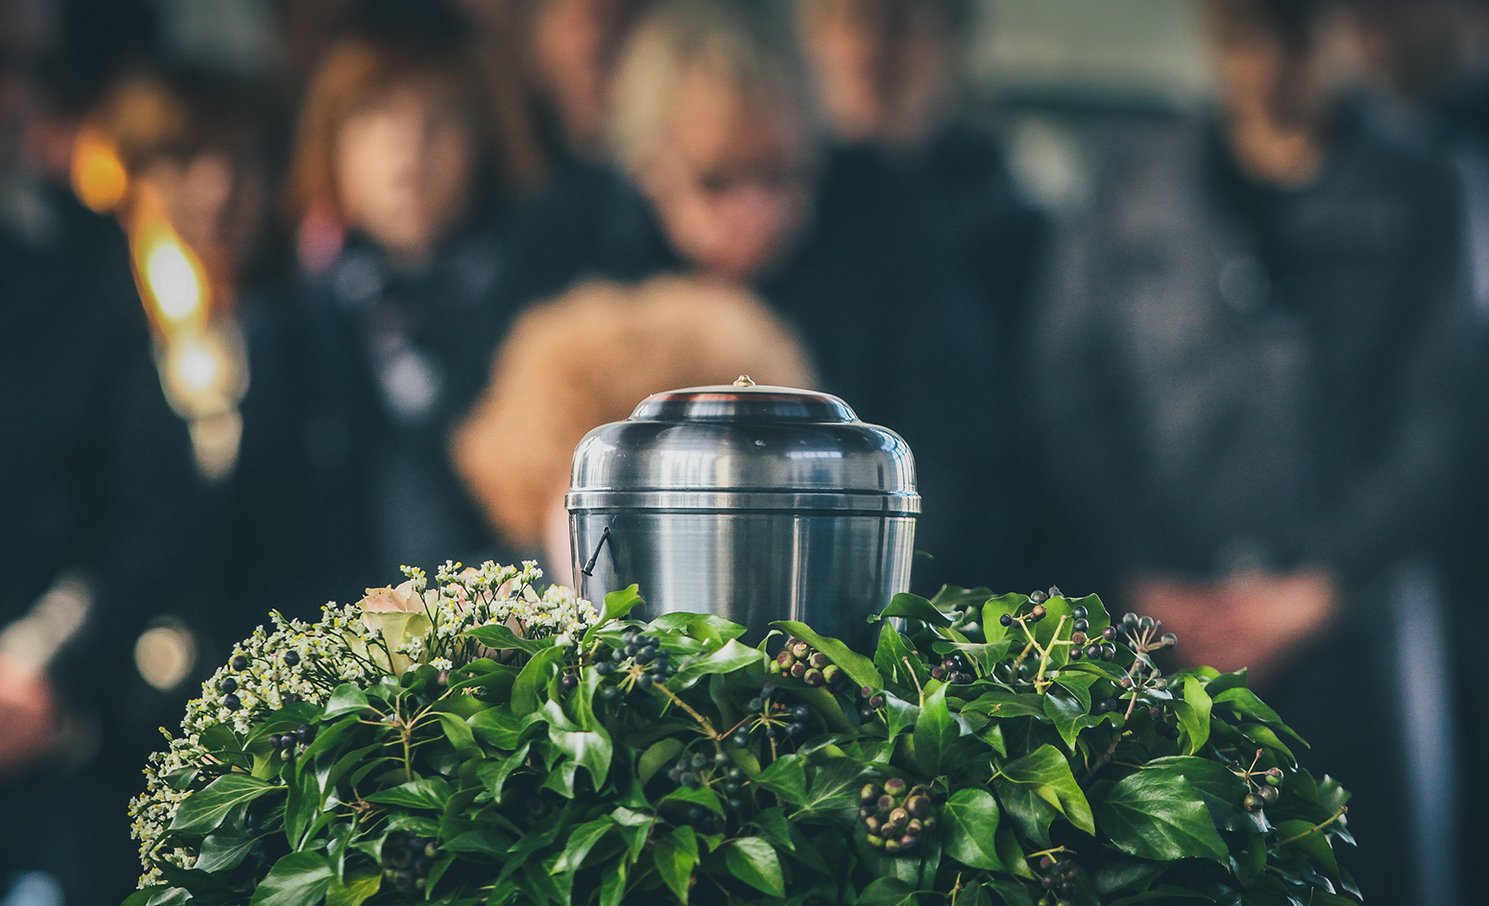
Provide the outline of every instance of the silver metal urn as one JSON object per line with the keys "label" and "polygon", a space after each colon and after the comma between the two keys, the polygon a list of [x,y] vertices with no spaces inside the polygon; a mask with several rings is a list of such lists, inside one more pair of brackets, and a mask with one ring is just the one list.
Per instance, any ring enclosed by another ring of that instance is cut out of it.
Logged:
{"label": "silver metal urn", "polygon": [[912,452],[894,431],[861,422],[843,400],[824,393],[754,384],[743,376],[735,384],[692,388],[656,394],[641,402],[628,420],[593,429],[577,447],[567,499],[575,573],[584,596],[598,603],[606,593],[637,583],[651,615],[680,610],[713,613],[748,626],[757,640],[772,620],[803,620],[821,633],[848,638],[864,634],[867,618],[909,585],[915,518],[920,509]]}

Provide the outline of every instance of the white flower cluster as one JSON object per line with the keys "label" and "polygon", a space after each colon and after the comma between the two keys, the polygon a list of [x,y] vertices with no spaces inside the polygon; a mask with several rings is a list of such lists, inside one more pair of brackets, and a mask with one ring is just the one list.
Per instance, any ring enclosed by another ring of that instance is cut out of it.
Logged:
{"label": "white flower cluster", "polygon": [[143,870],[140,887],[160,882],[159,863],[191,867],[197,857],[193,851],[169,845],[164,838],[182,800],[225,769],[202,743],[202,735],[212,727],[227,727],[242,741],[268,714],[300,701],[319,705],[343,682],[369,687],[385,675],[396,675],[425,664],[440,670],[455,670],[488,653],[485,647],[461,633],[482,626],[502,624],[527,637],[578,636],[599,619],[595,608],[569,589],[553,585],[540,595],[533,588],[543,574],[534,561],[526,561],[520,568],[486,562],[477,570],[450,561],[436,571],[436,588],[430,590],[424,571],[404,566],[407,581],[395,588],[369,589],[363,600],[351,605],[326,604],[319,623],[310,624],[271,612],[272,632],[261,626],[233,650],[231,659],[203,684],[201,697],[188,703],[179,738],[163,730],[170,747],[151,756],[145,769],[146,791],[131,802],[132,836],[139,841]]}

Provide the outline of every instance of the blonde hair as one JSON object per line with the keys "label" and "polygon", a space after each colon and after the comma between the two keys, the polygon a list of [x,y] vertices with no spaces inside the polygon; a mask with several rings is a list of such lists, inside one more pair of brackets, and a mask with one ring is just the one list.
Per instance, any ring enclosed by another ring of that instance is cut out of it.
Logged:
{"label": "blonde hair", "polygon": [[574,448],[591,428],[628,417],[640,400],[653,393],[682,387],[727,383],[745,372],[761,383],[811,387],[817,382],[803,346],[788,326],[749,292],[711,281],[664,275],[636,285],[588,281],[520,316],[497,354],[489,386],[450,441],[456,469],[495,528],[512,543],[535,548],[542,540],[545,518],[566,491]]}
{"label": "blonde hair", "polygon": [[661,0],[644,15],[622,53],[616,76],[609,132],[611,151],[623,167],[634,174],[668,138],[667,133],[679,85],[688,71],[698,68],[720,78],[740,96],[761,97],[782,104],[811,128],[817,125],[812,90],[784,11],[770,0],[742,3],[725,0]]}

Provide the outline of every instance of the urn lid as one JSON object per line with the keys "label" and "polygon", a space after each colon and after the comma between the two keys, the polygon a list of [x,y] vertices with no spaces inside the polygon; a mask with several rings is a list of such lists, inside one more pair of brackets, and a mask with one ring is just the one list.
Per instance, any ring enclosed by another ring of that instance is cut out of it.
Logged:
{"label": "urn lid", "polygon": [[889,429],[861,422],[845,401],[823,392],[757,384],[744,375],[733,384],[688,388],[655,394],[642,401],[627,420],[595,428],[580,443],[574,455],[569,510],[628,504],[704,508],[816,508],[918,513],[913,454],[902,438]]}

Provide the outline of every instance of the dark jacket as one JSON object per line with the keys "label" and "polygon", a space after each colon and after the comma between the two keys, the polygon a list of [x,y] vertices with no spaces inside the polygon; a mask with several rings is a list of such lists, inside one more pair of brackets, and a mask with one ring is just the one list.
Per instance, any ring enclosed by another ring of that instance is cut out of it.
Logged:
{"label": "dark jacket", "polygon": [[1344,121],[1332,137],[1320,176],[1309,187],[1287,192],[1252,183],[1239,172],[1213,127],[1178,126],[1140,137],[1111,161],[1093,207],[1057,243],[1045,305],[1038,318],[1036,386],[1052,543],[1045,557],[1067,590],[1101,590],[1120,608],[1122,581],[1144,571],[1214,579],[1238,568],[1327,567],[1341,583],[1344,615],[1292,659],[1262,694],[1314,747],[1299,756],[1356,792],[1348,818],[1362,848],[1340,854],[1370,902],[1409,903],[1412,889],[1406,816],[1403,710],[1418,705],[1399,698],[1391,584],[1393,567],[1433,546],[1433,532],[1453,496],[1461,428],[1452,402],[1464,334],[1456,184],[1447,169],[1389,146]]}
{"label": "dark jacket", "polygon": [[[916,546],[937,559],[916,559],[915,587],[930,594],[944,582],[971,584],[998,581],[1001,515],[997,509],[1000,469],[991,438],[998,420],[992,397],[992,334],[986,312],[975,303],[971,283],[940,228],[913,190],[868,154],[842,150],[832,156],[819,184],[811,227],[781,268],[752,287],[771,308],[797,328],[816,364],[823,389],[843,397],[865,421],[886,425],[903,435],[916,455],[924,512],[918,524]],[[648,202],[634,186],[611,169],[571,170],[526,212],[514,234],[516,244],[475,357],[488,361],[510,318],[527,305],[554,296],[586,276],[634,282],[661,272],[688,269],[668,242]]]}
{"label": "dark jacket", "polygon": [[1252,184],[1239,173],[1211,128],[1180,127],[1146,137],[1107,168],[1099,198],[1059,244],[1037,335],[1040,421],[1051,443],[1048,487],[1063,509],[1066,537],[1092,574],[1157,570],[1204,577],[1224,572],[1241,560],[1278,569],[1317,563],[1348,577],[1425,542],[1451,491],[1459,430],[1452,403],[1462,324],[1460,251],[1455,183],[1447,170],[1343,126],[1314,185],[1292,192]]}
{"label": "dark jacket", "polygon": [[197,489],[185,425],[168,409],[152,358],[146,317],[132,279],[127,245],[115,223],[86,211],[61,190],[45,190],[29,199],[24,222],[0,222],[0,318],[7,341],[0,362],[0,606],[0,631],[25,614],[65,575],[83,579],[92,589],[92,607],[78,631],[47,668],[63,708],[83,731],[29,775],[0,779],[0,885],[12,869],[47,869],[63,882],[69,903],[117,903],[131,888],[139,866],[128,836],[127,799],[142,789],[138,773],[147,752],[160,742],[154,728],[179,716],[180,701],[165,699],[146,685],[134,669],[134,643],[151,615],[182,612],[203,581]]}
{"label": "dark jacket", "polygon": [[267,305],[248,327],[252,383],[242,405],[244,432],[239,466],[235,475],[225,555],[231,569],[259,588],[254,599],[312,618],[326,600],[355,601],[367,586],[402,582],[402,564],[432,570],[446,560],[502,555],[491,547],[491,532],[454,474],[446,447],[454,389],[479,380],[462,373],[461,340],[488,301],[492,284],[505,262],[500,219],[493,217],[471,225],[442,246],[429,265],[417,273],[399,272],[371,241],[354,235],[326,273],[304,277],[287,312],[272,313]]}

